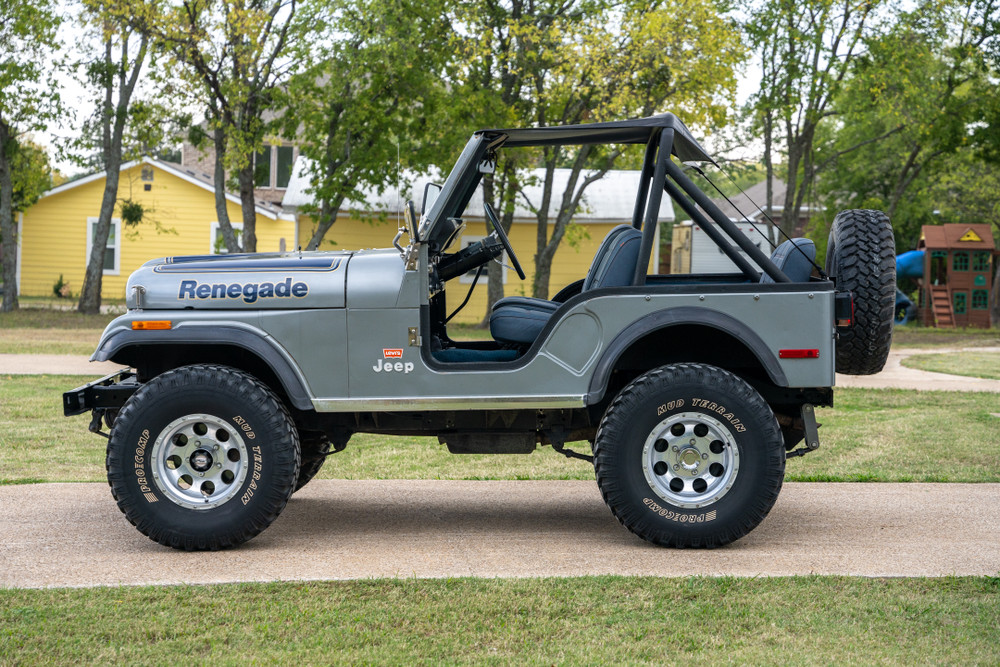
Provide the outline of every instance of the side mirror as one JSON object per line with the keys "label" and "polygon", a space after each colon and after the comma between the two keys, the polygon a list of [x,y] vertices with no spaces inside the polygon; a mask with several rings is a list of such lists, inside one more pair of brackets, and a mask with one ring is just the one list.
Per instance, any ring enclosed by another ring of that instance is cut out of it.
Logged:
{"label": "side mirror", "polygon": [[433,183],[428,183],[425,185],[421,213],[422,218],[430,209],[433,205],[441,191],[443,186]]}

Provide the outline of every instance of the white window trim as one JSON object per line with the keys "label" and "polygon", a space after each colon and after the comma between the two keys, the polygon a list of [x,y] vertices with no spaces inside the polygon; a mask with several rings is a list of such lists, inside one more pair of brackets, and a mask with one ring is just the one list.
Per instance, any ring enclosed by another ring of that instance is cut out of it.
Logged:
{"label": "white window trim", "polygon": [[[226,252],[216,253],[215,248],[215,241],[220,225],[218,221],[213,221],[210,225],[210,233],[208,254],[212,255],[219,254],[229,254]],[[231,222],[231,227],[235,230],[243,231],[243,222]]]}
{"label": "white window trim", "polygon": [[[467,235],[463,235],[460,240],[460,251],[474,243],[482,240],[488,236]],[[501,267],[502,283],[507,284],[507,257],[505,252],[498,258],[502,263]],[[472,284],[473,280],[474,272],[470,271],[459,276],[459,283],[464,284]],[[478,282],[477,286],[486,284],[486,275],[487,267],[484,266],[483,273]]]}
{"label": "white window trim", "polygon": [[[101,275],[109,275],[116,276],[120,275],[121,245],[122,238],[121,233],[121,219],[112,217],[111,224],[115,232],[114,259],[114,266],[113,270],[104,269]],[[85,264],[85,269],[89,261],[92,253],[93,237],[93,225],[99,221],[99,217],[87,217],[87,246]]]}

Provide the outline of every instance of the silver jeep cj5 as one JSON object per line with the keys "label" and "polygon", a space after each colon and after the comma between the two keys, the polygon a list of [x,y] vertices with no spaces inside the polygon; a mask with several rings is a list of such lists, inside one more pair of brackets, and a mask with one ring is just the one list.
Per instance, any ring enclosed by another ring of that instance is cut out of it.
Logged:
{"label": "silver jeep cj5", "polygon": [[[116,361],[130,368],[64,394],[65,415],[92,411],[91,432],[108,426],[107,471],[113,495],[124,514],[141,532],[163,545],[191,550],[231,547],[252,538],[274,521],[293,494],[315,476],[329,454],[343,450],[353,433],[435,435],[454,453],[529,453],[542,444],[570,456],[585,456],[563,445],[589,440],[598,484],[610,509],[623,525],[645,540],[671,547],[715,547],[740,538],[764,520],[781,489],[786,459],[819,447],[814,406],[832,406],[835,371],[865,375],[880,370],[888,354],[893,318],[895,271],[892,230],[884,213],[861,210],[842,211],[833,223],[824,273],[815,262],[815,246],[807,239],[788,239],[769,257],[754,246],[687,176],[677,162],[712,161],[676,116],[665,114],[631,121],[532,129],[482,130],[473,135],[431,204],[426,192],[421,218],[407,201],[408,245],[382,250],[178,257],[151,260],[130,276],[127,288],[128,312],[108,325],[92,359]],[[499,300],[490,316],[491,341],[459,342],[448,336],[445,294],[458,277],[505,254],[522,280],[524,274],[492,207],[484,205],[493,234],[457,252],[450,252],[471,197],[505,150],[578,144],[643,144],[646,151],[631,224],[615,228],[606,236],[585,277],[564,287],[551,301],[519,297]],[[664,192],[702,227],[739,270],[725,275],[646,275]]]}

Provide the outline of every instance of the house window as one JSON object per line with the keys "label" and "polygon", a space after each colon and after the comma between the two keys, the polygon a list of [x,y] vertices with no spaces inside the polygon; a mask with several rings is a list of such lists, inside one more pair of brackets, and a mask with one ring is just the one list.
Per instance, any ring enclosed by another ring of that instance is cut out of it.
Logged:
{"label": "house window", "polygon": [[990,270],[991,253],[987,251],[985,252],[976,252],[973,256],[972,270],[979,272],[986,272]]}
{"label": "house window", "polygon": [[[117,218],[112,219],[104,256],[103,275],[120,275],[120,235],[121,221]],[[87,249],[85,262],[89,262],[98,223],[98,217],[87,217]]]}
{"label": "house window", "polygon": [[293,162],[293,146],[274,146],[265,144],[262,149],[254,155],[254,170],[255,186],[259,188],[287,188],[291,177]]}
{"label": "house window", "polygon": [[953,306],[954,314],[965,314],[967,306],[967,296],[965,292],[953,292]]}
{"label": "house window", "polygon": [[972,290],[971,308],[974,310],[986,310],[988,307],[988,290]]}
{"label": "house window", "polygon": [[[225,243],[221,228],[218,222],[212,222],[210,228],[210,245],[209,254],[228,254],[228,250]],[[242,242],[243,223],[231,223],[235,235],[238,242]]]}
{"label": "house window", "polygon": [[[466,235],[461,238],[461,249],[464,249],[470,245],[487,238],[483,236]],[[472,269],[459,277],[460,283],[471,284],[476,276],[476,269]],[[502,283],[507,284],[507,277],[506,254],[504,254],[499,258],[503,263],[502,270]],[[487,266],[483,266],[483,271],[478,284],[486,284],[486,278]]]}
{"label": "house window", "polygon": [[147,182],[152,182],[154,179],[154,171],[151,165],[144,165],[141,169],[141,180]]}
{"label": "house window", "polygon": [[969,253],[965,251],[956,251],[953,255],[953,270],[958,271],[968,271],[969,267]]}

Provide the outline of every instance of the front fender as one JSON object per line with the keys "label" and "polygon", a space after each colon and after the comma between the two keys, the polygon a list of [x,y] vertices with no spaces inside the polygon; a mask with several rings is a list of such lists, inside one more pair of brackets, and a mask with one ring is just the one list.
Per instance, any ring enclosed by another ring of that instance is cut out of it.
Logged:
{"label": "front fender", "polygon": [[284,349],[268,334],[248,324],[234,322],[223,325],[207,322],[183,322],[174,328],[162,330],[136,331],[119,326],[113,329],[110,325],[90,360],[95,361],[113,361],[134,366],[135,360],[130,353],[141,347],[154,346],[227,346],[240,348],[254,355],[274,373],[293,405],[301,410],[312,410],[312,404],[307,382],[297,365]]}

